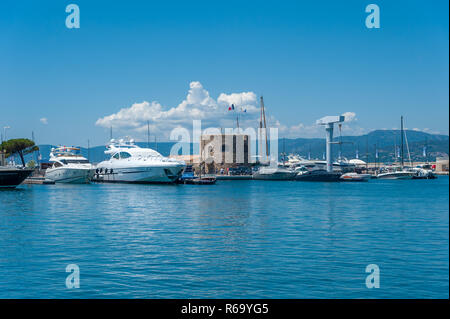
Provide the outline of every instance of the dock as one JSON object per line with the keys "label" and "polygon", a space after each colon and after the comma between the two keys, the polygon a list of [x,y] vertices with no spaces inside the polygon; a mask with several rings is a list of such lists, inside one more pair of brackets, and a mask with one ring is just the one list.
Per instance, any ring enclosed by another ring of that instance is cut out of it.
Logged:
{"label": "dock", "polygon": [[47,179],[44,177],[29,177],[24,180],[23,184],[37,184],[42,185],[55,184],[55,181]]}
{"label": "dock", "polygon": [[253,178],[253,176],[251,175],[216,175],[216,179],[219,180],[252,180]]}

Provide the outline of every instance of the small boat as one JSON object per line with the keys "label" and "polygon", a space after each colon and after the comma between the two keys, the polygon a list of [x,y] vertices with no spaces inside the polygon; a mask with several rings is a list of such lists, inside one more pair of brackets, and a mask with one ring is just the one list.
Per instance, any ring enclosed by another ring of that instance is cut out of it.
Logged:
{"label": "small boat", "polygon": [[343,181],[357,182],[361,182],[368,181],[373,176],[370,174],[360,174],[353,172],[349,173],[347,173],[342,175],[340,178]]}
{"label": "small boat", "polygon": [[94,174],[94,169],[87,159],[80,154],[80,148],[74,147],[59,147],[51,149],[50,158],[51,167],[46,170],[44,178],[58,183],[65,183],[78,184],[89,183]]}
{"label": "small boat", "polygon": [[341,181],[340,176],[341,178],[341,173],[337,172],[328,172],[327,170],[317,169],[316,170],[306,171],[301,171],[295,176],[295,180],[300,181],[308,181],[329,182],[337,182]]}
{"label": "small boat", "polygon": [[199,178],[186,179],[182,182],[185,184],[196,185],[212,185],[216,183],[216,178],[214,177],[197,177]]}
{"label": "small boat", "polygon": [[429,164],[421,164],[423,165],[419,165],[415,168],[414,169],[417,173],[414,177],[413,175],[413,179],[436,179],[437,177],[434,173],[431,165]]}
{"label": "small boat", "polygon": [[15,188],[20,184],[30,175],[31,175],[34,169],[18,167],[8,166],[0,166],[0,188]]}
{"label": "small boat", "polygon": [[270,167],[260,167],[258,171],[253,174],[253,179],[258,180],[293,180],[297,173],[297,172],[294,171],[283,167],[272,167],[268,166]]}
{"label": "small boat", "polygon": [[179,179],[176,180],[176,183],[179,184],[184,184],[184,181],[196,178],[196,177],[194,174],[193,168],[192,165],[187,165],[184,170],[182,174]]}

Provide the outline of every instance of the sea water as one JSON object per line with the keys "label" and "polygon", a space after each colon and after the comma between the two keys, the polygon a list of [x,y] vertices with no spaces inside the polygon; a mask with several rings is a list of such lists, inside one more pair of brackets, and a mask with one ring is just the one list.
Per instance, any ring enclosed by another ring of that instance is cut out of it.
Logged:
{"label": "sea water", "polygon": [[[449,178],[441,176],[436,180],[374,180],[364,183],[324,183],[285,181],[219,181],[214,186],[192,185],[140,185],[128,184],[52,185],[23,185],[13,190],[0,189],[0,298],[449,298]],[[379,267],[379,288],[368,288],[366,267],[373,263]],[[79,289],[66,286],[66,280],[72,273],[65,270],[71,263],[79,268]]]}

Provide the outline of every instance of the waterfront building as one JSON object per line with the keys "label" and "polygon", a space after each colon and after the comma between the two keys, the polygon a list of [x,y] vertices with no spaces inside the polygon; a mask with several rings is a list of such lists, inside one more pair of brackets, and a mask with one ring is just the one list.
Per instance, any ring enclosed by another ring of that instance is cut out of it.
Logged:
{"label": "waterfront building", "polygon": [[252,163],[251,158],[250,136],[245,134],[202,134],[200,141],[200,151],[201,163],[204,163],[204,171],[209,174],[218,173],[222,168],[225,172],[230,168],[239,166],[250,167]]}
{"label": "waterfront building", "polygon": [[449,170],[449,158],[447,157],[437,157],[436,160],[436,172],[443,172],[441,173],[447,172],[448,174]]}

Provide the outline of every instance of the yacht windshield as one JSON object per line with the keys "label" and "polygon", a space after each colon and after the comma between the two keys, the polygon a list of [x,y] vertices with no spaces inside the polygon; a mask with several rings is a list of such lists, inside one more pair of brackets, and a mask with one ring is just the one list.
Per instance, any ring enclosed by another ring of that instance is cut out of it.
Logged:
{"label": "yacht windshield", "polygon": [[90,162],[86,159],[76,159],[78,160],[72,159],[64,159],[60,161],[65,164],[87,164]]}
{"label": "yacht windshield", "polygon": [[132,155],[127,152],[119,152],[113,155],[114,160],[115,159],[120,159],[118,158],[124,159],[132,157],[130,156]]}

